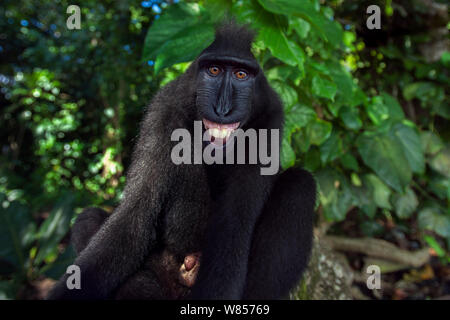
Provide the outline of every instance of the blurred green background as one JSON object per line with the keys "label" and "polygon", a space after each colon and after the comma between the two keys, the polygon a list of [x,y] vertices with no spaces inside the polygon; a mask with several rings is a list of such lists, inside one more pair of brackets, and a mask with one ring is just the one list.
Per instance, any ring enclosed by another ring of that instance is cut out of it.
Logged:
{"label": "blurred green background", "polygon": [[[282,154],[282,167],[302,166],[313,172],[320,186],[317,227],[329,235],[341,235],[351,238],[369,237],[387,240],[399,248],[410,251],[430,247],[431,258],[425,266],[391,271],[384,279],[396,289],[382,293],[384,299],[433,298],[450,295],[450,208],[450,174],[449,39],[448,2],[435,0],[305,1],[272,0],[236,1],[84,1],[77,3],[61,0],[26,1],[1,0],[0,12],[0,299],[41,299],[43,288],[61,275],[73,259],[73,250],[67,246],[69,227],[83,207],[96,205],[110,210],[119,202],[132,149],[144,108],[157,90],[183,72],[195,56],[212,41],[215,24],[230,13],[241,22],[247,22],[259,32],[253,50],[271,84],[282,97],[286,114]],[[81,30],[68,30],[66,9],[72,3],[81,7]],[[381,9],[381,30],[368,30],[366,7],[376,3]],[[361,256],[347,255],[353,269],[361,268]],[[410,290],[395,287],[396,282],[406,280],[415,284]]]}

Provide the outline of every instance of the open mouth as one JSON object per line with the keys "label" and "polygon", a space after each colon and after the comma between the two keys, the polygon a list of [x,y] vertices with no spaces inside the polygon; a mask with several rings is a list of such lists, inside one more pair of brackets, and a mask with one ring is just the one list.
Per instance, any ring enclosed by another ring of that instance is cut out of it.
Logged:
{"label": "open mouth", "polygon": [[224,145],[231,135],[235,129],[239,128],[240,122],[233,123],[227,124],[222,124],[213,122],[204,118],[203,117],[203,122],[211,143],[220,146]]}

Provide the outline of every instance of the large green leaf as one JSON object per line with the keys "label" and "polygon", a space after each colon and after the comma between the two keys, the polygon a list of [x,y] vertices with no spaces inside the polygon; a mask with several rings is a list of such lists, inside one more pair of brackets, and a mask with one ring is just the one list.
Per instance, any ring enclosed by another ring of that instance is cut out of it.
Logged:
{"label": "large green leaf", "polygon": [[177,63],[190,61],[196,58],[204,48],[205,48],[214,40],[214,28],[212,24],[207,25],[196,25],[185,29],[163,45],[158,52],[158,55],[155,62],[155,71],[157,72],[162,69]]}
{"label": "large green leaf", "polygon": [[342,38],[342,29],[339,24],[331,20],[319,11],[314,2],[309,0],[298,1],[286,0],[258,0],[259,3],[267,10],[274,13],[288,15],[296,15],[309,22],[322,38],[330,42],[332,45],[337,46],[341,44]]}
{"label": "large green leaf", "polygon": [[380,133],[376,134],[367,132],[358,137],[356,143],[358,150],[365,164],[375,171],[379,177],[398,192],[402,192],[404,188],[408,185],[412,177],[412,173],[404,154],[402,150],[403,146],[398,141],[395,137],[385,133]]}
{"label": "large green leaf", "polygon": [[143,52],[142,56],[144,60],[155,60],[155,72],[177,63],[191,61],[205,48],[213,41],[214,35],[214,23],[198,4],[194,4],[178,3],[170,6],[159,19],[154,21],[153,25],[150,27],[145,39]]}
{"label": "large green leaf", "polygon": [[402,145],[402,149],[412,171],[416,173],[423,173],[425,169],[425,161],[421,143],[419,136],[413,128],[402,123],[398,123],[392,127],[390,133],[397,138],[401,145]]}
{"label": "large green leaf", "polygon": [[303,19],[298,17],[290,16],[289,19],[289,27],[295,30],[295,31],[298,35],[300,38],[305,39],[307,36],[310,30],[310,25],[307,21]]}
{"label": "large green leaf", "polygon": [[195,4],[178,3],[172,5],[166,9],[159,19],[155,20],[147,33],[144,43],[142,56],[144,60],[156,59],[158,53],[163,45],[170,42],[174,38],[181,32],[187,28],[196,25],[200,20],[200,8]]}
{"label": "large green leaf", "polygon": [[318,75],[315,75],[312,80],[312,91],[315,95],[333,100],[335,95],[337,91],[337,87],[335,83],[330,80],[327,79]]}
{"label": "large green leaf", "polygon": [[287,64],[293,66],[298,66],[300,70],[303,70],[304,56],[303,50],[295,43],[288,40],[287,36],[279,25],[271,25],[266,25],[262,28],[260,30],[258,34],[258,39],[264,42],[264,43],[271,51],[274,56],[282,61]]}

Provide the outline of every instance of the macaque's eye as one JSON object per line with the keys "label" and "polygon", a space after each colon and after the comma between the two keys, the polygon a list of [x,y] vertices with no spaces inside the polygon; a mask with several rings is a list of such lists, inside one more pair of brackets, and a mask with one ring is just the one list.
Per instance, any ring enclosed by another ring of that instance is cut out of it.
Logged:
{"label": "macaque's eye", "polygon": [[208,72],[213,76],[216,76],[220,74],[221,70],[218,66],[211,66],[208,68]]}
{"label": "macaque's eye", "polygon": [[243,70],[236,70],[234,73],[235,77],[240,80],[246,79],[248,76],[247,72]]}

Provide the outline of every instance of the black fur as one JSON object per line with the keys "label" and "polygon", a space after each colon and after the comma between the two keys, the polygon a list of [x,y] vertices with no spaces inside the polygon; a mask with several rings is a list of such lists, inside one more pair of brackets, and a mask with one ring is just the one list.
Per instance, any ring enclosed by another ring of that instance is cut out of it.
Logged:
{"label": "black fur", "polygon": [[[79,254],[74,264],[79,265],[82,273],[82,290],[68,290],[65,283],[67,276],[63,277],[51,292],[49,299],[107,299],[112,298],[161,299],[186,297],[187,292],[190,299],[275,299],[285,297],[299,279],[306,265],[311,248],[313,209],[315,201],[315,184],[311,175],[300,169],[291,169],[273,176],[260,175],[260,164],[218,165],[173,164],[169,156],[174,143],[170,141],[172,130],[183,127],[193,132],[193,120],[200,120],[206,115],[215,122],[230,123],[240,120],[242,129],[255,128],[282,129],[283,109],[280,100],[268,83],[250,51],[253,33],[232,23],[218,30],[213,44],[202,52],[185,73],[162,89],[153,99],[144,117],[128,174],[123,199],[111,216],[98,209],[88,209],[80,215],[73,229],[73,242]],[[220,63],[227,67],[240,66],[251,72],[252,78],[240,91],[240,84],[233,83],[227,90],[232,90],[228,99],[217,99],[222,87],[200,76],[209,63]],[[168,285],[186,255],[198,251],[203,252],[198,278],[191,292],[172,290]],[[212,113],[216,103],[228,104],[226,113]],[[175,260],[167,259],[166,252],[172,254]]]}

